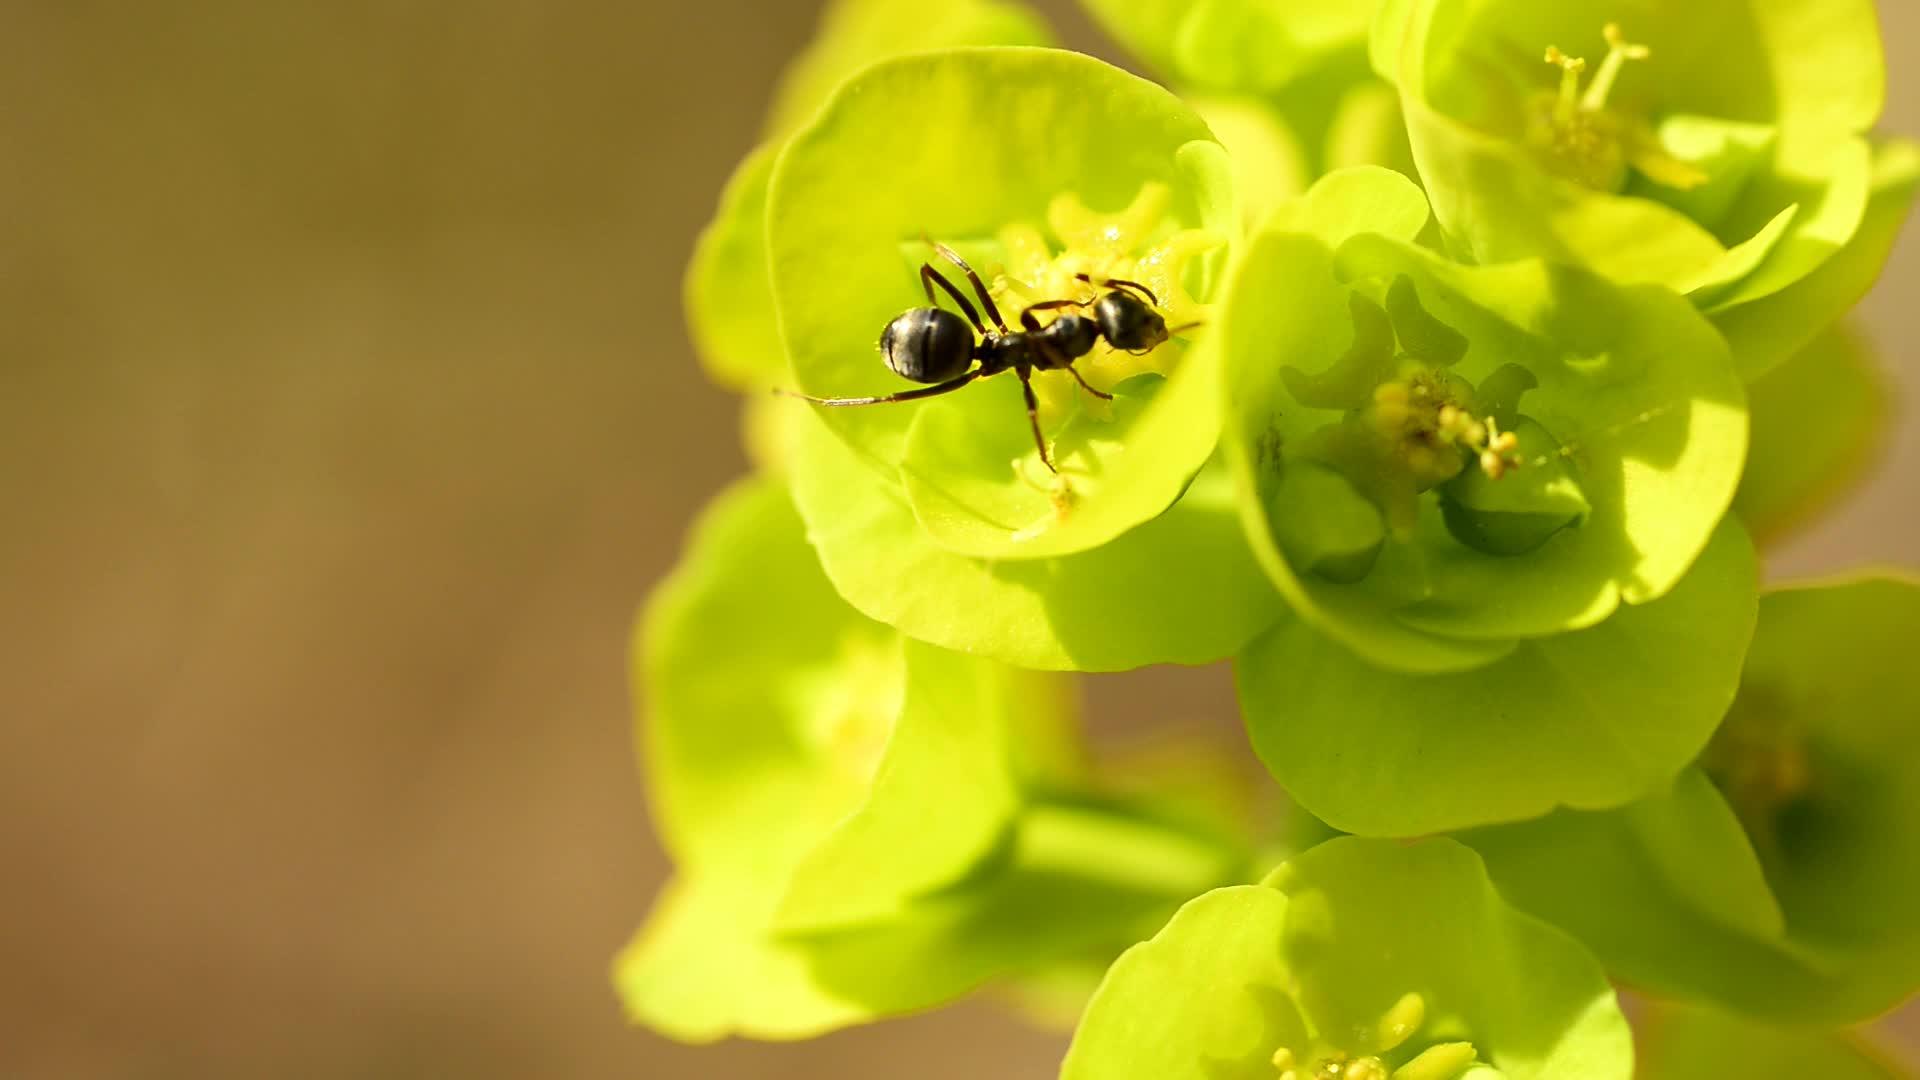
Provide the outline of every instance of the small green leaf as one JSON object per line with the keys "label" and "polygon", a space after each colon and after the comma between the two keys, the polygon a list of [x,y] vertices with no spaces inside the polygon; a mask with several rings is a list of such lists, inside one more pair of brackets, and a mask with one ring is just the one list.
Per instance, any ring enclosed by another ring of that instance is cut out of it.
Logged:
{"label": "small green leaf", "polygon": [[1089,1005],[1060,1074],[1064,1080],[1208,1080],[1324,1075],[1323,1066],[1372,1056],[1383,1075],[1454,1077],[1476,1058],[1510,1078],[1623,1079],[1631,1074],[1632,1053],[1626,1024],[1596,964],[1574,941],[1506,907],[1471,853],[1445,839],[1402,845],[1342,837],[1295,856],[1262,885],[1222,888],[1189,902],[1152,940],[1132,948],[1115,963]]}
{"label": "small green leaf", "polygon": [[1746,468],[1733,507],[1763,545],[1803,525],[1847,493],[1860,479],[1887,436],[1891,409],[1885,378],[1869,345],[1856,330],[1837,325],[1788,361],[1766,373],[1748,386],[1753,438]]}
{"label": "small green leaf", "polygon": [[923,532],[904,496],[859,460],[822,425],[815,422],[802,440],[791,474],[795,497],[827,575],[853,606],[919,640],[1029,668],[1113,672],[1155,663],[1205,664],[1230,656],[1281,614],[1281,599],[1266,583],[1243,539],[1228,479],[1219,468],[1204,471],[1168,512],[1091,551],[1053,559],[996,561],[959,555],[934,545]]}
{"label": "small green leaf", "polygon": [[1534,817],[1562,805],[1596,808],[1624,805],[1672,778],[1700,751],[1730,702],[1754,615],[1757,567],[1745,535],[1729,520],[1681,583],[1661,599],[1621,609],[1591,629],[1521,641],[1508,656],[1473,670],[1421,676],[1376,668],[1300,618],[1286,620],[1254,643],[1235,665],[1244,719],[1256,752],[1295,800],[1337,829],[1365,835],[1407,836]]}

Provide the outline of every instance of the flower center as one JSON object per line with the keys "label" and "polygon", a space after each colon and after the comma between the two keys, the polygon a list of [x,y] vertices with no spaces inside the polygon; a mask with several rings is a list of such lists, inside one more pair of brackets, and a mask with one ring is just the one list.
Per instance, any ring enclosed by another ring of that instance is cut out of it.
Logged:
{"label": "flower center", "polygon": [[[1086,307],[1056,308],[1035,314],[1043,326],[1068,313],[1092,317],[1091,303],[1108,290],[1098,283],[1119,279],[1145,286],[1158,301],[1157,312],[1175,331],[1205,324],[1210,309],[1189,292],[1192,261],[1222,246],[1224,238],[1205,230],[1182,227],[1171,214],[1172,191],[1165,183],[1147,182],[1125,209],[1107,214],[1089,209],[1075,193],[1061,193],[1050,202],[1046,217],[1047,229],[1061,245],[1057,251],[1043,230],[1032,224],[1011,224],[996,234],[1005,254],[1004,266],[991,279],[988,289],[1017,331],[1019,314],[1031,305],[1062,300],[1082,302]],[[1185,351],[1176,340],[1138,355],[1116,350],[1102,339],[1077,369],[1095,388],[1106,390],[1142,372],[1169,374]],[[1066,373],[1037,373],[1034,383],[1044,416],[1050,419],[1075,406],[1077,383]],[[1079,406],[1102,417],[1110,415],[1109,404],[1082,394]]]}
{"label": "flower center", "polygon": [[1542,91],[1528,111],[1528,139],[1555,173],[1596,190],[1618,192],[1625,186],[1631,167],[1661,186],[1687,190],[1706,182],[1708,176],[1664,152],[1644,119],[1609,108],[1608,102],[1628,61],[1648,61],[1653,54],[1648,46],[1627,42],[1618,24],[1608,23],[1602,30],[1609,51],[1583,90],[1582,79],[1588,67],[1585,59],[1568,55],[1553,45],[1545,50],[1545,62],[1561,69],[1558,91]]}
{"label": "flower center", "polygon": [[1270,1061],[1278,1071],[1278,1080],[1454,1080],[1479,1061],[1471,1042],[1433,1043],[1416,1054],[1406,1054],[1408,1045],[1425,1021],[1426,1003],[1419,993],[1408,993],[1399,998],[1375,1024],[1357,1031],[1350,1046],[1339,1047],[1318,1039],[1309,1047],[1282,1046],[1275,1051]]}
{"label": "flower center", "polygon": [[1503,429],[1496,413],[1503,409],[1516,416],[1519,395],[1532,385],[1531,377],[1518,367],[1502,368],[1481,389],[1447,370],[1465,356],[1469,344],[1464,337],[1426,311],[1410,278],[1401,276],[1388,288],[1384,307],[1356,291],[1351,300],[1355,329],[1354,345],[1332,367],[1314,376],[1290,367],[1281,372],[1290,393],[1305,406],[1345,410],[1345,416],[1313,433],[1303,444],[1302,453],[1338,471],[1383,512],[1396,533],[1408,535],[1418,514],[1417,496],[1454,479],[1471,466],[1495,481],[1524,464],[1517,435]]}

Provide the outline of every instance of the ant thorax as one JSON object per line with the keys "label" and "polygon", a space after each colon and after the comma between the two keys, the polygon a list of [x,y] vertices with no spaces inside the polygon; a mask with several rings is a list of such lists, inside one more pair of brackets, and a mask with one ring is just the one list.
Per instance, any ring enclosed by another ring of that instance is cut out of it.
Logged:
{"label": "ant thorax", "polygon": [[[1127,207],[1114,213],[1090,210],[1077,194],[1064,193],[1053,198],[1046,215],[1046,230],[1029,223],[1006,225],[996,235],[1005,256],[990,278],[990,290],[999,306],[1011,314],[1037,303],[1056,300],[1095,301],[1105,290],[1084,280],[1124,279],[1144,285],[1159,300],[1157,311],[1172,327],[1206,322],[1209,308],[1189,292],[1191,261],[1224,245],[1226,238],[1204,230],[1183,227],[1171,213],[1171,189],[1160,182],[1145,183]],[[1177,339],[1139,355],[1118,351],[1102,340],[1078,369],[1089,383],[1104,391],[1142,372],[1169,374],[1178,364],[1185,347]],[[1105,403],[1081,395],[1076,406],[1076,383],[1063,373],[1037,373],[1033,383],[1044,414],[1057,415],[1071,408],[1105,408]],[[1041,322],[1047,325],[1069,308],[1038,313]],[[1092,308],[1077,313],[1090,317]]]}

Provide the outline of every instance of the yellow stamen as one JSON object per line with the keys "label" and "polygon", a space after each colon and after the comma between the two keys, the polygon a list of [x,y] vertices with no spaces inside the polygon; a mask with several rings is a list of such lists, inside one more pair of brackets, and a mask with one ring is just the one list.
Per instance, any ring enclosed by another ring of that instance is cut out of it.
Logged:
{"label": "yellow stamen", "polygon": [[1586,67],[1586,60],[1569,56],[1556,47],[1551,45],[1546,49],[1545,62],[1560,67],[1562,71],[1560,92],[1555,112],[1556,122],[1562,126],[1571,125],[1581,105],[1580,88],[1580,78]]}
{"label": "yellow stamen", "polygon": [[1651,58],[1651,50],[1647,46],[1628,43],[1617,23],[1609,23],[1602,30],[1609,47],[1609,53],[1600,66],[1581,101],[1581,107],[1588,112],[1597,112],[1603,109],[1626,62],[1630,60],[1641,61]]}
{"label": "yellow stamen", "polygon": [[1377,1049],[1382,1052],[1391,1050],[1402,1044],[1425,1022],[1425,999],[1418,992],[1410,992],[1398,999],[1382,1018],[1377,1026],[1375,1041]]}

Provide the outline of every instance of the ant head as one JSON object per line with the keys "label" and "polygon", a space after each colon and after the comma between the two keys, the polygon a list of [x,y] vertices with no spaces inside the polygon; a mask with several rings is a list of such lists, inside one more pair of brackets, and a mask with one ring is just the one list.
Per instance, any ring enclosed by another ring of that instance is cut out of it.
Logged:
{"label": "ant head", "polygon": [[1128,291],[1115,289],[1102,295],[1094,306],[1094,317],[1109,345],[1120,351],[1143,351],[1152,349],[1168,340],[1169,334],[1163,317],[1145,302]]}
{"label": "ant head", "polygon": [[965,373],[973,362],[975,339],[971,326],[960,316],[940,308],[928,307],[909,310],[891,321],[880,336],[880,347],[887,366],[902,378],[921,383],[937,383],[956,378]]}

